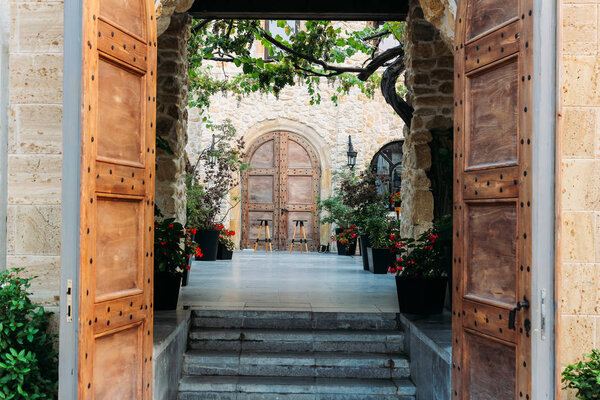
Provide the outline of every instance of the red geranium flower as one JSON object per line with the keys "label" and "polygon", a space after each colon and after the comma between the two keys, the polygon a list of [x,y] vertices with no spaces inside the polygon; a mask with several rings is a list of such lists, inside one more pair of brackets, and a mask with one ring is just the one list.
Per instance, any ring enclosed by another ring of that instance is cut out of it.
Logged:
{"label": "red geranium flower", "polygon": [[174,228],[172,227],[175,225],[171,224],[167,226],[170,228]]}
{"label": "red geranium flower", "polygon": [[201,247],[196,247],[195,252],[195,256],[200,257],[200,258],[203,257],[203,254],[200,248]]}
{"label": "red geranium flower", "polygon": [[194,228],[192,229],[191,230],[192,235],[193,234],[197,234],[197,230],[198,229]]}

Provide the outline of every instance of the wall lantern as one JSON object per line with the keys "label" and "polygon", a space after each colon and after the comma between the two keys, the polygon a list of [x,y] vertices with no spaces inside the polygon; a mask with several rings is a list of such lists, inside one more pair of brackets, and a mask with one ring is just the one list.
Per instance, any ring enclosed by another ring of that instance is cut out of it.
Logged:
{"label": "wall lantern", "polygon": [[212,138],[212,140],[210,148],[208,150],[208,162],[210,166],[214,166],[217,162],[217,155],[215,149],[215,136],[213,133]]}
{"label": "wall lantern", "polygon": [[351,137],[349,134],[348,139],[348,150],[347,154],[348,158],[348,165],[352,170],[356,164],[357,153],[358,152],[354,151],[353,146],[351,141]]}

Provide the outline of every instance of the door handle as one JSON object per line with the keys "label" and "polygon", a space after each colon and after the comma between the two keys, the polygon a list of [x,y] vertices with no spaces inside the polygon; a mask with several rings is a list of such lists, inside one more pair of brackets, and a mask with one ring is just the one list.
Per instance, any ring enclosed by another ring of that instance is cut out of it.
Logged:
{"label": "door handle", "polygon": [[516,330],[515,322],[516,316],[516,312],[519,311],[524,308],[529,310],[530,304],[528,300],[524,295],[524,297],[523,301],[519,301],[514,309],[510,311],[509,316],[508,328],[512,330]]}

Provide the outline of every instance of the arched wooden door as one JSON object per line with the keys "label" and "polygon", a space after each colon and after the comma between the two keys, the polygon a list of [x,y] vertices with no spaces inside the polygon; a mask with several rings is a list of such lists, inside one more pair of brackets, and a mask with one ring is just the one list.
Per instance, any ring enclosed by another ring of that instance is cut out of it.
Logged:
{"label": "arched wooden door", "polygon": [[156,73],[156,25],[153,0],[83,0],[83,8],[81,172],[79,288],[78,399],[110,400],[121,399],[152,399],[153,311],[153,267]]}
{"label": "arched wooden door", "polygon": [[310,143],[299,135],[287,132],[272,132],[262,136],[251,145],[247,153],[250,170],[243,175],[243,206],[242,247],[246,248],[253,247],[258,233],[258,219],[271,219],[270,225],[274,248],[283,249],[289,248],[294,230],[293,220],[301,219],[306,220],[305,225],[309,249],[315,250],[319,243],[318,219],[316,211],[320,185],[320,167],[316,152]]}
{"label": "arched wooden door", "polygon": [[503,400],[531,399],[531,309],[532,209],[536,206],[532,201],[532,96],[533,0],[460,0],[456,23],[455,64],[455,140],[454,239],[453,320],[452,399]]}

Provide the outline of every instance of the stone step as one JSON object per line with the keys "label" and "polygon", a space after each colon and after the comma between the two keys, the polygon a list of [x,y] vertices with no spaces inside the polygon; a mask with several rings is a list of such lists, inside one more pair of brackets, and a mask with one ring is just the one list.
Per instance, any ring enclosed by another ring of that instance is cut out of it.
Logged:
{"label": "stone step", "polygon": [[404,334],[399,331],[380,331],[366,330],[362,331],[326,330],[279,330],[231,328],[233,329],[209,328],[204,329],[196,328],[189,333],[189,347],[192,349],[210,351],[220,351],[289,352],[335,352],[400,353],[404,352]]}
{"label": "stone step", "polygon": [[282,377],[313,377],[342,378],[387,379],[396,378],[408,378],[410,374],[409,362],[403,355],[356,353],[284,353],[230,352],[218,352],[190,351],[185,354],[183,370],[185,375],[210,375]]}
{"label": "stone step", "polygon": [[194,310],[192,316],[192,328],[243,328],[266,329],[302,329],[331,330],[335,329],[344,330],[400,330],[400,324],[396,313],[354,313],[332,312],[286,311],[265,311],[231,310],[224,311],[214,310]]}
{"label": "stone step", "polygon": [[416,389],[410,381],[405,379],[351,379],[329,378],[261,377],[211,376],[188,376],[181,379],[179,390],[179,400],[233,400],[259,399],[265,400],[414,400]]}

